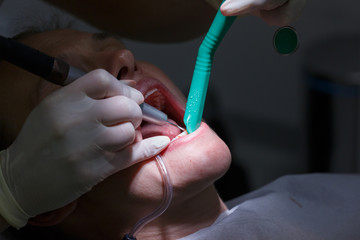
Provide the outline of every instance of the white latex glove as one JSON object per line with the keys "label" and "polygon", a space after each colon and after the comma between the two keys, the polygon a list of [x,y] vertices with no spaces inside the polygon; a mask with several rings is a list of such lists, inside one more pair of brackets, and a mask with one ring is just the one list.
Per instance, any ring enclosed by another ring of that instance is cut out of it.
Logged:
{"label": "white latex glove", "polygon": [[229,16],[242,15],[249,14],[257,16],[263,19],[267,24],[272,25],[282,26],[289,25],[297,19],[301,13],[306,2],[306,0],[226,0],[221,6],[221,11],[225,16]]}
{"label": "white latex glove", "polygon": [[19,228],[27,223],[28,218],[66,205],[79,197],[105,178],[114,173],[157,154],[169,144],[170,140],[167,136],[152,137],[132,144],[135,138],[135,130],[141,123],[142,115],[139,104],[143,102],[143,96],[139,91],[124,84],[104,70],[95,70],[85,75],[69,85],[54,92],[43,100],[29,115],[14,143],[7,149],[0,153],[1,164],[0,179],[0,213],[10,225]]}

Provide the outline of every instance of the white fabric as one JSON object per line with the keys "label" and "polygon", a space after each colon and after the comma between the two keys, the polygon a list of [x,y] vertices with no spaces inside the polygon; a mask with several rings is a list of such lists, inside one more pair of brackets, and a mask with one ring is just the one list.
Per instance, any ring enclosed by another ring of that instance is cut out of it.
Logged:
{"label": "white fabric", "polygon": [[267,240],[310,240],[314,239],[339,240],[355,240],[360,239],[360,175],[307,174],[303,175],[285,176],[259,189],[229,202],[230,206],[237,205],[232,210],[226,212],[211,226],[186,237],[180,240],[218,240],[222,239]]}

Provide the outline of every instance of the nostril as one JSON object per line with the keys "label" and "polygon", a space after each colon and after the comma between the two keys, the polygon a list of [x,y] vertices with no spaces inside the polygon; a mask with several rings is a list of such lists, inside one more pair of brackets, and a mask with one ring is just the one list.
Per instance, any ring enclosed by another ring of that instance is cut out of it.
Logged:
{"label": "nostril", "polygon": [[128,67],[122,67],[119,72],[117,76],[117,79],[121,80],[121,79],[125,78],[126,74],[127,76],[128,71]]}

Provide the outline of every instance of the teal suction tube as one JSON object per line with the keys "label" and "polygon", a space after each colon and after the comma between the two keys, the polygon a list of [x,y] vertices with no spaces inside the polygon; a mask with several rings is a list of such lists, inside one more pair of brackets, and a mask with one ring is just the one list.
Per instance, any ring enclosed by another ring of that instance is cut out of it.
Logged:
{"label": "teal suction tube", "polygon": [[194,71],[189,93],[186,106],[184,118],[184,122],[186,126],[188,133],[192,133],[200,126],[202,118],[205,101],[211,70],[213,58],[215,52],[218,46],[228,30],[230,28],[236,17],[226,17],[221,13],[219,9],[215,17],[211,26],[199,48]]}

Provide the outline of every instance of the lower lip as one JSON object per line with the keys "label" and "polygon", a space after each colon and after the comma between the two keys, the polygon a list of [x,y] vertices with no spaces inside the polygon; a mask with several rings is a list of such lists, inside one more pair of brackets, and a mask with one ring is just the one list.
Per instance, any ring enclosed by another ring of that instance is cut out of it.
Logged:
{"label": "lower lip", "polygon": [[196,138],[205,133],[209,128],[209,127],[206,123],[202,122],[199,128],[197,130],[190,134],[188,134],[179,138],[171,143],[166,150],[166,151],[170,151],[174,149],[183,145],[183,144],[187,144],[192,141]]}

